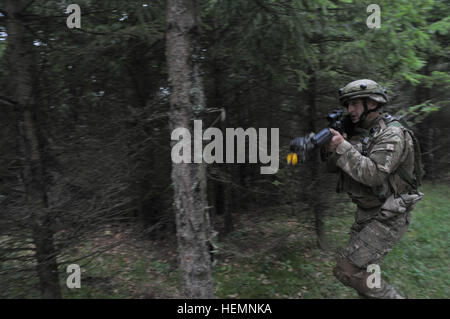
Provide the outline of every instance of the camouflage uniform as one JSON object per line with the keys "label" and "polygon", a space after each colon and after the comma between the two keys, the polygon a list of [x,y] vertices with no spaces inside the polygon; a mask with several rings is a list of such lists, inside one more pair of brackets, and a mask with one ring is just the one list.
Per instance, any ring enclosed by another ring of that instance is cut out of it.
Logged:
{"label": "camouflage uniform", "polygon": [[361,296],[369,298],[403,298],[392,286],[381,280],[381,288],[369,288],[366,283],[368,275],[367,266],[371,264],[378,264],[392,249],[406,231],[411,221],[410,213],[416,203],[424,195],[413,190],[411,186],[398,175],[396,170],[400,167],[411,175],[414,170],[414,151],[413,142],[410,135],[404,131],[402,127],[388,125],[391,118],[388,114],[383,114],[371,121],[365,120],[356,127],[351,137],[339,144],[335,151],[329,158],[327,163],[329,170],[339,172],[338,192],[346,191],[357,207],[357,211],[355,215],[355,223],[351,226],[350,238],[345,248],[339,254],[337,265],[334,269],[334,274],[342,283],[355,289]]}

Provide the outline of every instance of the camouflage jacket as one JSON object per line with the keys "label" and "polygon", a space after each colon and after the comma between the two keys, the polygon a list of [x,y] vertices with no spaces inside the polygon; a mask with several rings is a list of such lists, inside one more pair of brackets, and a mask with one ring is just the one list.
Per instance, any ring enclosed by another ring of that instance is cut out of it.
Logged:
{"label": "camouflage jacket", "polygon": [[370,122],[366,121],[354,130],[353,136],[341,143],[328,159],[327,167],[331,171],[336,171],[340,173],[337,189],[338,192],[346,191],[353,201],[363,210],[379,207],[384,203],[385,199],[394,192],[401,193],[408,192],[412,188],[395,172],[401,165],[411,175],[414,169],[414,148],[412,138],[400,127],[387,125],[389,114],[382,114]]}

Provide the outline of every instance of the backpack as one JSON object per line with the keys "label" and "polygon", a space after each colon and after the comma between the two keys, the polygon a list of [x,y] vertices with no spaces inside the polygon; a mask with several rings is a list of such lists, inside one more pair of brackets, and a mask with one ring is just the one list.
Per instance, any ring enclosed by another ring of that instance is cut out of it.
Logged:
{"label": "backpack", "polygon": [[423,177],[425,173],[423,166],[422,160],[421,149],[419,141],[412,130],[404,123],[399,119],[392,116],[388,114],[382,117],[387,127],[394,126],[399,127],[403,130],[404,134],[408,133],[411,138],[413,142],[414,150],[414,176],[411,176],[401,165],[395,172],[407,183],[416,191],[422,184]]}

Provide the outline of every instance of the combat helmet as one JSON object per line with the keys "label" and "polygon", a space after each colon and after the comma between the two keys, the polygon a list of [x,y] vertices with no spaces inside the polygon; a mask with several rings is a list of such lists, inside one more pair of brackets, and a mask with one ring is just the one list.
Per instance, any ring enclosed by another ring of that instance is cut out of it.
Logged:
{"label": "combat helmet", "polygon": [[376,82],[372,80],[366,79],[361,79],[349,83],[345,86],[339,90],[339,100],[341,105],[346,106],[349,100],[357,98],[369,98],[375,101],[379,104],[383,105],[388,103],[387,90],[380,85]]}
{"label": "combat helmet", "polygon": [[[369,113],[374,112],[378,110],[384,105],[388,102],[387,90],[380,85],[376,82],[372,80],[368,79],[361,79],[349,83],[345,86],[339,90],[339,100],[342,106],[347,106],[350,100],[359,98],[363,99],[364,111],[359,120],[361,123],[365,120]],[[368,109],[367,100],[370,99],[377,102],[377,108],[370,110]]]}

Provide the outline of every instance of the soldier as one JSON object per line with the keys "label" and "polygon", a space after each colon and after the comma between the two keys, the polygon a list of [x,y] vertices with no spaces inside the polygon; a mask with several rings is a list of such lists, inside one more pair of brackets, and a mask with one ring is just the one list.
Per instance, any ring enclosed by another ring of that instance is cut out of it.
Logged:
{"label": "soldier", "polygon": [[406,231],[411,221],[410,211],[423,196],[417,189],[421,177],[415,164],[418,158],[415,154],[415,139],[413,134],[388,114],[381,114],[381,109],[388,101],[386,90],[372,80],[365,79],[352,82],[339,90],[339,102],[348,109],[348,115],[346,119],[344,136],[332,128],[333,138],[327,147],[328,153],[327,165],[329,169],[340,173],[337,192],[346,192],[357,206],[354,223],[351,228],[350,239],[346,246],[339,254],[336,266],[332,273],[345,285],[354,288],[360,296],[367,298],[389,298],[400,299],[404,298],[390,285],[381,278],[381,287],[368,288],[367,279],[371,274],[366,270],[369,264],[378,264],[388,254]]}

